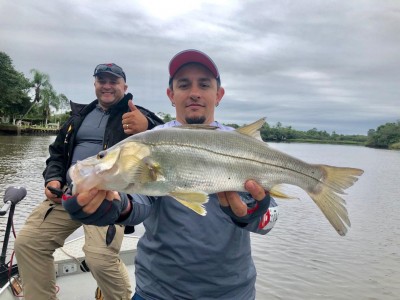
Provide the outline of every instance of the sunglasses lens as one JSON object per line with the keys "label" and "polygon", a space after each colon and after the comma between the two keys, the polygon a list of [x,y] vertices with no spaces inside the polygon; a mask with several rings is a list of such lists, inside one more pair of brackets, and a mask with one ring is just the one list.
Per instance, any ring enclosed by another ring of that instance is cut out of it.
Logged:
{"label": "sunglasses lens", "polygon": [[113,65],[108,65],[100,64],[102,65],[98,65],[95,70],[96,74],[97,72],[108,71],[117,72],[121,73],[122,71],[122,69],[117,66]]}
{"label": "sunglasses lens", "polygon": [[125,74],[122,69],[118,66],[114,64],[99,64],[95,69],[94,73],[95,75],[98,73],[108,71],[112,72],[116,74],[117,74],[125,79]]}

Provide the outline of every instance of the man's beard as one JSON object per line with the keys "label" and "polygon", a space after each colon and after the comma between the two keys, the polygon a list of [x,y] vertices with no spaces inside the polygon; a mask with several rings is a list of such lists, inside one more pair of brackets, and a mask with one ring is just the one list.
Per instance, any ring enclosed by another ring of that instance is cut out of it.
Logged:
{"label": "man's beard", "polygon": [[185,118],[187,124],[204,124],[204,123],[206,120],[205,116],[202,116],[198,117],[191,117],[191,118],[189,117]]}

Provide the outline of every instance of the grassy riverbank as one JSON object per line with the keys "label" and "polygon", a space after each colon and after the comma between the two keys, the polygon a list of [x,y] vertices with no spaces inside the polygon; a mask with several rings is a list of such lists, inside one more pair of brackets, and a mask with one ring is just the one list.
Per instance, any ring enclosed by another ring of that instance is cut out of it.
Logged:
{"label": "grassy riverbank", "polygon": [[399,142],[397,143],[396,143],[389,145],[389,149],[392,150],[400,150],[400,142]]}
{"label": "grassy riverbank", "polygon": [[326,140],[308,139],[289,139],[291,140],[287,140],[284,142],[291,143],[303,143],[322,144],[331,144],[346,145],[350,145],[365,146],[365,143],[361,142],[353,141],[338,141]]}

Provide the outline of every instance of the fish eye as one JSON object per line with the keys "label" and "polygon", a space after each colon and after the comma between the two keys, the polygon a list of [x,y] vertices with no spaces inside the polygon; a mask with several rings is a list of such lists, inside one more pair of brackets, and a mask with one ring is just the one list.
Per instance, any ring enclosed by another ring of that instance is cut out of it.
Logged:
{"label": "fish eye", "polygon": [[97,155],[97,159],[101,159],[105,157],[107,153],[106,151],[100,151]]}

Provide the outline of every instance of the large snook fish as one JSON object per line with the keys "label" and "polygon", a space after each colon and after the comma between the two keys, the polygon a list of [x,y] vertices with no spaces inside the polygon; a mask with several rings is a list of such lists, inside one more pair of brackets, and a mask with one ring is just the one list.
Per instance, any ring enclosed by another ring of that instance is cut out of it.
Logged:
{"label": "large snook fish", "polygon": [[261,140],[259,130],[266,120],[262,119],[256,122],[233,131],[221,131],[212,126],[200,125],[187,125],[143,132],[127,138],[107,150],[102,151],[97,155],[78,162],[70,169],[69,174],[73,181],[74,193],[85,191],[95,187],[99,189],[155,196],[169,195],[201,215],[205,215],[206,211],[203,204],[207,202],[209,194],[225,191],[244,191],[244,183],[250,179],[255,180],[277,197],[285,197],[278,187],[281,184],[295,185],[306,191],[340,235],[345,235],[350,222],[344,201],[338,194],[344,194],[344,190],[351,186],[364,171],[353,168],[345,168],[316,164],[310,164],[273,149]]}

